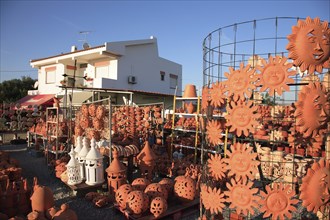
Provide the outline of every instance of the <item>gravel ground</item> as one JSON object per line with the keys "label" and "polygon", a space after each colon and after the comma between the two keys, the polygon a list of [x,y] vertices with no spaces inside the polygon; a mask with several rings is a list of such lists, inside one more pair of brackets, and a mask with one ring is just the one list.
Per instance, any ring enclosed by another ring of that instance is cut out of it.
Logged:
{"label": "gravel ground", "polygon": [[[109,205],[103,208],[96,208],[91,202],[87,201],[83,198],[80,198],[74,195],[73,191],[67,186],[59,179],[55,177],[54,173],[50,170],[46,164],[45,157],[36,157],[32,156],[30,151],[26,147],[26,145],[4,145],[0,146],[0,150],[10,151],[10,157],[17,159],[20,163],[20,166],[23,170],[22,177],[27,178],[32,187],[33,177],[37,176],[39,184],[50,187],[54,194],[55,204],[58,208],[62,203],[67,203],[71,206],[69,207],[76,212],[79,220],[97,220],[110,219],[119,220],[126,219],[121,213],[112,207],[112,205]],[[198,218],[197,209],[195,213],[191,214],[180,219],[194,220]]]}

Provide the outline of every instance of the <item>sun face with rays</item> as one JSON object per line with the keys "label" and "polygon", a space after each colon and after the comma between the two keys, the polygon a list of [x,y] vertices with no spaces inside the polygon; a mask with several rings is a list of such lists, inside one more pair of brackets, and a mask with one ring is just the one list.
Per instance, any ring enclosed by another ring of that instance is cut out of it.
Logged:
{"label": "sun face with rays", "polygon": [[207,139],[208,139],[210,144],[214,146],[215,146],[221,143],[221,139],[223,135],[222,134],[221,124],[216,120],[210,120],[207,125],[206,127],[207,133]]}
{"label": "sun face with rays", "polygon": [[262,66],[258,66],[255,68],[261,72],[260,80],[258,84],[258,85],[262,85],[261,89],[260,90],[261,92],[266,91],[268,87],[270,96],[273,96],[276,91],[281,96],[283,91],[290,91],[290,89],[287,83],[294,83],[294,79],[288,77],[291,76],[296,75],[296,71],[292,70],[293,71],[289,71],[293,64],[291,63],[287,63],[287,58],[278,56],[277,55],[274,59],[271,55],[268,60],[268,64],[265,60],[260,61],[264,64]]}
{"label": "sun face with rays", "polygon": [[294,115],[296,118],[296,124],[298,127],[300,132],[304,133],[304,137],[312,136],[314,137],[321,132],[322,126],[326,124],[329,119],[330,104],[328,99],[330,96],[326,92],[324,88],[320,82],[316,82],[314,83],[310,83],[303,88],[299,93],[298,99],[295,104],[296,108]]}
{"label": "sun face with rays", "polygon": [[265,212],[262,218],[266,218],[272,215],[272,219],[285,219],[285,217],[289,219],[292,219],[292,213],[290,212],[296,211],[296,209],[293,205],[297,204],[300,201],[297,199],[292,199],[292,198],[295,194],[295,190],[291,190],[291,186],[289,185],[285,186],[284,187],[282,183],[273,183],[273,190],[268,184],[266,187],[266,193],[262,191],[261,191],[260,195],[264,198],[260,200],[261,205],[262,205],[260,210],[261,212]]}
{"label": "sun face with rays", "polygon": [[313,19],[307,16],[306,21],[302,20],[298,20],[297,26],[292,26],[292,34],[287,36],[289,43],[286,48],[289,52],[288,57],[292,59],[296,67],[299,67],[302,72],[308,69],[308,74],[313,74],[315,70],[321,74],[323,68],[330,68],[330,30],[328,26],[328,21],[321,22],[319,18],[317,17]]}
{"label": "sun face with rays", "polygon": [[226,185],[229,191],[224,192],[227,197],[228,195],[227,202],[231,203],[229,207],[230,208],[235,208],[238,214],[243,213],[246,217],[249,213],[254,214],[254,209],[252,208],[257,208],[258,206],[258,202],[260,198],[254,195],[258,192],[258,188],[251,188],[254,182],[250,182],[246,181],[247,182],[239,181],[237,182],[233,179],[231,179],[231,184],[227,181]]}
{"label": "sun face with rays", "polygon": [[314,162],[311,168],[307,169],[307,174],[302,180],[302,184],[300,188],[301,193],[299,198],[303,201],[302,205],[307,208],[307,211],[311,211],[315,213],[319,211],[324,212],[326,208],[330,209],[330,194],[329,196],[330,188],[330,165],[329,160],[322,159],[318,162]]}
{"label": "sun face with rays", "polygon": [[225,104],[226,99],[225,92],[225,87],[223,83],[221,82],[216,82],[212,84],[212,88],[210,89],[211,103],[214,107],[220,107],[224,104]]}
{"label": "sun face with rays", "polygon": [[201,199],[202,203],[206,210],[210,210],[211,214],[215,214],[222,213],[222,211],[225,206],[225,202],[224,195],[221,191],[221,189],[217,189],[216,187],[212,188],[204,184],[202,185],[201,186]]}
{"label": "sun face with rays", "polygon": [[225,171],[226,171],[225,167],[226,165],[221,157],[221,156],[222,155],[218,154],[213,155],[213,153],[207,161],[207,165],[209,172],[210,176],[211,176],[216,180],[220,180],[225,177]]}
{"label": "sun face with rays", "polygon": [[249,101],[246,103],[240,101],[236,104],[235,102],[231,102],[231,107],[228,108],[228,114],[224,117],[226,117],[227,121],[226,125],[231,127],[229,131],[231,132],[236,131],[236,135],[239,137],[243,134],[248,137],[250,131],[255,127],[258,125],[257,119],[260,117],[260,114],[253,112],[257,112],[258,106],[253,106],[253,102]]}
{"label": "sun face with rays", "polygon": [[232,145],[230,149],[231,152],[227,152],[228,156],[229,157],[223,159],[227,165],[226,169],[229,170],[228,176],[235,176],[235,180],[238,181],[241,179],[244,181],[248,179],[246,178],[253,180],[255,175],[257,171],[257,166],[261,163],[256,159],[257,157],[257,153],[252,153],[253,149],[251,146],[250,148],[248,144],[235,143],[237,144]]}
{"label": "sun face with rays", "polygon": [[255,83],[258,79],[259,75],[255,74],[255,70],[254,68],[250,68],[249,64],[244,67],[244,62],[240,63],[240,69],[236,70],[235,70],[231,67],[229,67],[230,73],[226,72],[224,74],[227,78],[229,80],[224,81],[224,83],[226,87],[226,91],[228,91],[228,96],[229,98],[232,94],[233,96],[233,100],[236,101],[244,99],[245,95],[249,98],[250,97],[251,97],[252,92],[256,87]]}
{"label": "sun face with rays", "polygon": [[204,86],[202,90],[202,108],[205,112],[206,111],[210,101],[211,101],[210,90],[207,86]]}

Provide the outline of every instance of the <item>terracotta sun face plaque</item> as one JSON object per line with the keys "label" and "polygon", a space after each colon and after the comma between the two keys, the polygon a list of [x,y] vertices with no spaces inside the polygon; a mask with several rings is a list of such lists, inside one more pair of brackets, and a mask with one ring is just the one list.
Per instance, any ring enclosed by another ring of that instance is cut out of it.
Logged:
{"label": "terracotta sun face plaque", "polygon": [[207,138],[209,141],[211,145],[215,146],[221,143],[222,133],[221,125],[218,121],[214,120],[210,120],[208,123],[206,128],[207,132]]}
{"label": "terracotta sun face plaque", "polygon": [[226,166],[224,162],[221,158],[221,156],[222,155],[218,154],[213,155],[213,153],[207,161],[209,172],[209,173],[214,179],[219,180],[220,180],[225,177],[225,170],[226,172],[225,166]]}
{"label": "terracotta sun face plaque", "polygon": [[230,208],[235,208],[237,213],[239,214],[243,213],[246,217],[250,212],[253,216],[254,212],[253,206],[254,207],[258,208],[258,203],[259,197],[258,197],[254,195],[258,192],[258,188],[251,188],[253,184],[253,182],[248,182],[246,183],[242,181],[237,182],[233,179],[231,179],[231,185],[228,181],[226,185],[229,190],[229,191],[224,192],[227,197],[228,195],[227,202],[231,203],[229,207]]}
{"label": "terracotta sun face plaque", "polygon": [[320,210],[323,214],[326,208],[330,209],[330,194],[329,196],[330,188],[330,165],[328,160],[321,159],[319,162],[314,162],[311,168],[307,170],[307,174],[302,180],[302,184],[300,188],[301,193],[299,198],[303,200],[302,205],[307,208],[307,211],[311,211],[316,213]]}
{"label": "terracotta sun face plaque", "polygon": [[303,87],[299,94],[298,99],[295,105],[296,106],[296,110],[294,114],[296,118],[296,124],[298,127],[300,132],[304,134],[304,138],[310,136],[314,137],[322,131],[322,126],[326,124],[326,123],[329,118],[330,105],[327,94],[324,88],[320,82],[314,82],[316,83],[311,83]]}
{"label": "terracotta sun face plaque", "polygon": [[305,21],[303,20],[299,20],[296,26],[292,26],[292,34],[287,36],[289,43],[286,48],[289,52],[288,57],[294,60],[294,65],[300,68],[302,72],[308,69],[308,73],[311,74],[316,70],[317,72],[322,73],[323,68],[330,68],[330,31],[327,21],[321,22],[319,18],[317,17],[313,19],[308,16]]}
{"label": "terracotta sun face plaque", "polygon": [[227,151],[228,157],[223,159],[227,164],[227,170],[229,170],[228,176],[235,176],[236,181],[239,181],[241,178],[244,182],[247,178],[253,180],[255,175],[257,171],[257,166],[261,163],[256,159],[257,157],[257,153],[252,153],[253,149],[251,146],[250,148],[248,144],[235,143],[237,144],[231,145],[230,151],[232,152]]}
{"label": "terracotta sun face plaque", "polygon": [[294,83],[294,79],[290,78],[287,77],[291,76],[296,75],[296,71],[293,70],[291,71],[288,70],[294,65],[291,63],[287,63],[287,58],[278,56],[277,55],[274,59],[271,55],[268,60],[269,60],[268,64],[265,60],[260,61],[264,64],[262,66],[258,66],[255,68],[261,72],[260,81],[258,84],[262,86],[260,90],[261,92],[266,91],[268,87],[270,96],[273,96],[276,91],[278,95],[282,95],[282,91],[290,91],[290,89],[287,83]]}
{"label": "terracotta sun face plaque", "polygon": [[221,191],[221,189],[213,188],[210,187],[203,184],[201,187],[201,194],[200,192],[202,203],[206,210],[210,210],[211,214],[215,214],[222,213],[222,211],[225,206],[224,202],[227,201],[224,199],[224,195]]}
{"label": "terracotta sun face plaque", "polygon": [[240,69],[236,70],[235,70],[231,67],[229,67],[230,73],[225,72],[224,74],[227,78],[229,80],[224,81],[224,83],[226,87],[226,91],[228,91],[228,96],[229,98],[232,94],[233,95],[233,99],[234,101],[238,101],[238,99],[244,99],[245,95],[251,98],[252,90],[256,89],[256,85],[255,84],[258,79],[258,75],[255,74],[255,68],[251,69],[249,64],[244,67],[243,61],[240,65]]}
{"label": "terracotta sun face plaque", "polygon": [[202,90],[202,109],[205,110],[206,110],[209,103],[211,101],[210,90],[207,86],[204,86]]}
{"label": "terracotta sun face plaque", "polygon": [[229,131],[231,132],[236,131],[236,135],[240,137],[243,133],[246,137],[247,136],[249,135],[249,131],[251,130],[258,125],[258,123],[256,119],[260,117],[260,114],[253,112],[256,112],[258,108],[257,106],[253,106],[252,107],[253,103],[252,101],[248,101],[247,103],[241,102],[240,101],[236,104],[235,102],[231,102],[231,107],[228,108],[228,114],[225,116],[227,120],[227,124],[226,125],[231,127]]}
{"label": "terracotta sun face plaque", "polygon": [[225,92],[225,87],[223,83],[221,82],[217,82],[212,84],[212,88],[210,89],[211,105],[213,105],[215,107],[220,107],[224,104],[225,104],[226,99]]}

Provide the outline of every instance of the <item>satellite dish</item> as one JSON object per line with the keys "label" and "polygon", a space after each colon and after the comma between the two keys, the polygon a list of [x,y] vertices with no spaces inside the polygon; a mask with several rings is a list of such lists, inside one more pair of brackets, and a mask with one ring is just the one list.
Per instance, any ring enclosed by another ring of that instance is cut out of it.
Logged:
{"label": "satellite dish", "polygon": [[39,82],[37,81],[35,82],[33,87],[36,89],[38,88],[39,84]]}
{"label": "satellite dish", "polygon": [[90,47],[90,46],[86,41],[83,45],[84,50],[85,49],[89,49]]}

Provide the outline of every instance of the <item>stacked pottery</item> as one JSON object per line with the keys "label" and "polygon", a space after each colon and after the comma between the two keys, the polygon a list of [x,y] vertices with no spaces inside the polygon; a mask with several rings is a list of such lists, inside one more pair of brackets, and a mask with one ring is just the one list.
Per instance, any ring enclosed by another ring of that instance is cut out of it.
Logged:
{"label": "stacked pottery", "polygon": [[[260,162],[261,169],[264,177],[266,178],[270,178],[272,176],[272,172],[271,159],[271,153],[270,155],[271,149],[267,147],[258,147],[257,149],[258,155]],[[259,172],[257,172],[255,178],[258,179],[260,178],[260,176]]]}
{"label": "stacked pottery", "polygon": [[[187,84],[184,91],[183,98],[193,98],[197,97],[196,86],[191,84]],[[190,114],[194,113],[195,109],[195,106],[192,101],[185,101],[184,105],[186,112]]]}
{"label": "stacked pottery", "polygon": [[293,190],[297,181],[297,170],[298,166],[297,162],[299,162],[299,159],[295,158],[294,158],[292,154],[287,154],[289,155],[286,155],[283,161],[284,161],[283,172],[283,180],[285,183],[285,185],[290,185],[292,190]]}
{"label": "stacked pottery", "polygon": [[281,177],[283,174],[283,160],[284,151],[275,151],[271,152],[271,165],[273,168],[273,178],[277,179]]}

